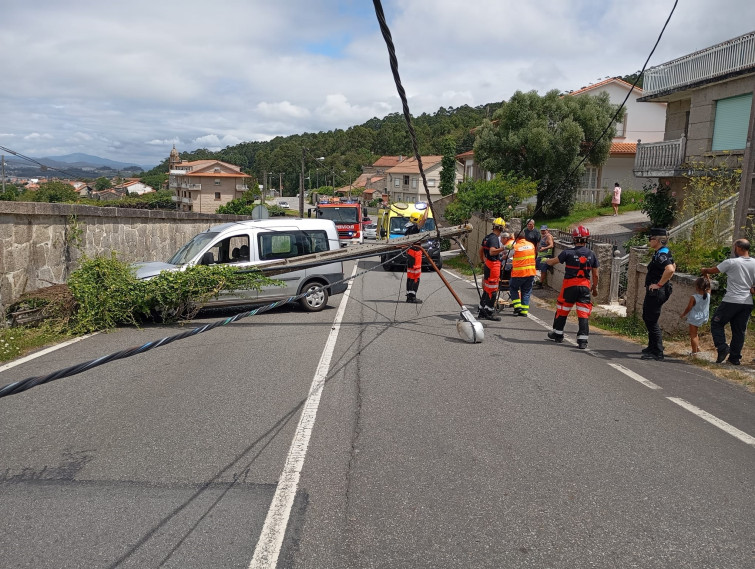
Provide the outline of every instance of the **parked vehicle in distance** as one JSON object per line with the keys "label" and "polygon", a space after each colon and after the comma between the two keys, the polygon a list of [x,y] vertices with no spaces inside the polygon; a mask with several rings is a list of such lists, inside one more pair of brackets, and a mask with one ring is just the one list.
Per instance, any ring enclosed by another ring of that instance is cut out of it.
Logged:
{"label": "parked vehicle in distance", "polygon": [[[165,270],[180,271],[189,266],[200,264],[205,265],[231,264],[240,268],[255,266],[262,266],[275,260],[290,258],[308,254],[340,249],[339,237],[334,223],[329,220],[283,218],[248,220],[214,226],[196,235],[176,252],[167,262],[152,262],[134,263],[138,279],[150,279]],[[205,303],[203,307],[216,307],[274,302],[311,291],[309,295],[298,301],[305,310],[313,312],[322,310],[327,304],[329,296],[343,293],[348,286],[344,281],[343,264],[339,261],[311,268],[295,270],[272,277],[283,282],[285,286],[266,286],[259,290],[245,290],[223,291],[218,296]]]}
{"label": "parked vehicle in distance", "polygon": [[[426,202],[417,202],[413,204],[401,202],[391,203],[388,209],[382,210],[378,213],[378,238],[388,240],[406,236],[405,235],[410,215],[415,212],[423,214],[427,211],[428,216],[420,233],[427,233],[427,240],[420,244],[429,254],[438,269],[442,268],[442,260],[439,241],[435,238],[435,222],[431,211],[428,207]],[[393,254],[385,253],[381,255],[381,264],[392,258],[392,262],[382,265],[386,271],[401,269],[405,269],[408,258],[407,254],[402,254],[397,257]],[[432,270],[432,266],[427,258],[423,256],[422,265],[422,270]]]}
{"label": "parked vehicle in distance", "polygon": [[282,201],[278,202],[278,204],[279,207],[288,209],[290,207],[288,202],[286,201]]}
{"label": "parked vehicle in distance", "polygon": [[367,239],[377,239],[377,224],[370,223],[364,226],[364,237]]}

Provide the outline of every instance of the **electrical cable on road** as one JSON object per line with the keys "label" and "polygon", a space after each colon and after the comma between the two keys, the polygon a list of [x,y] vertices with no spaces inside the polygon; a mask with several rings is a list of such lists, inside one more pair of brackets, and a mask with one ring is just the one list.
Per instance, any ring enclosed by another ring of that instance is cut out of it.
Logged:
{"label": "electrical cable on road", "polygon": [[185,339],[238,321],[248,317],[258,315],[278,307],[295,302],[300,299],[334,285],[356,279],[388,263],[392,263],[407,250],[407,245],[385,261],[354,275],[307,292],[244,312],[171,336],[165,337],[155,341],[148,342],[140,346],[123,350],[98,358],[59,370],[44,376],[31,377],[0,387],[0,398],[20,393],[39,385],[63,378],[72,376],[116,360],[128,358],[169,344],[175,341]]}

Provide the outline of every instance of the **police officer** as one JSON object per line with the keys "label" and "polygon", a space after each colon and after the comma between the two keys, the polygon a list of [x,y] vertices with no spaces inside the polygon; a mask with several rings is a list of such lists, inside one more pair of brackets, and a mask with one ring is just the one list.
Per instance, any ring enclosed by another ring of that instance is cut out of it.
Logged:
{"label": "police officer", "polygon": [[596,295],[598,291],[598,274],[599,262],[594,253],[586,246],[590,233],[586,227],[580,225],[572,231],[574,247],[561,252],[558,257],[546,259],[542,262],[550,266],[560,263],[565,264],[564,279],[557,303],[552,330],[547,337],[559,343],[563,342],[565,325],[568,315],[576,303],[578,323],[577,345],[579,349],[586,349],[588,343],[589,329],[589,317],[592,310],[591,292]]}
{"label": "police officer", "polygon": [[504,247],[501,242],[501,235],[505,226],[505,221],[499,217],[493,221],[492,232],[483,239],[479,252],[479,256],[484,265],[483,292],[480,299],[478,318],[496,321],[501,321],[501,317],[495,314],[495,298],[498,292],[501,269],[502,254]]}
{"label": "police officer", "polygon": [[668,240],[668,231],[663,228],[651,228],[649,236],[649,247],[653,248],[655,252],[648,266],[645,281],[645,297],[643,303],[642,317],[648,331],[648,346],[642,350],[641,359],[663,361],[664,357],[663,350],[662,332],[658,323],[663,305],[668,299],[671,293],[671,286],[670,281],[675,271],[676,266],[672,256],[667,246]]}
{"label": "police officer", "polygon": [[[421,247],[417,244],[410,246],[407,252],[407,273],[406,296],[406,302],[420,304],[423,302],[416,297],[420,281],[423,253]],[[427,209],[424,215],[418,212],[411,213],[409,221],[406,225],[405,236],[409,236],[419,234],[427,219]]]}

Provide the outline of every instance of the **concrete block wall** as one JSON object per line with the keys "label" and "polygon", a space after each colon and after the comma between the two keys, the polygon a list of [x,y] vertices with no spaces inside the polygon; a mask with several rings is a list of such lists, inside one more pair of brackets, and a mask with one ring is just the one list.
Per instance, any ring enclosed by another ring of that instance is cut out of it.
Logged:
{"label": "concrete block wall", "polygon": [[[593,304],[608,304],[610,296],[610,286],[613,251],[613,245],[601,243],[597,243],[592,245],[591,249],[597,256],[599,263],[598,296],[593,296]],[[553,272],[548,275],[547,280],[548,286],[556,290],[560,290],[563,283],[565,271],[565,266],[560,263],[553,267]],[[562,251],[573,247],[572,241],[558,240],[554,240],[555,245],[554,250],[554,256],[558,256]]]}
{"label": "concrete block wall", "polygon": [[70,274],[79,267],[83,256],[94,257],[115,253],[119,259],[125,262],[166,260],[194,235],[214,225],[248,218],[240,216],[152,210],[145,210],[27,202],[0,202],[0,310],[4,310],[25,292],[66,282]]}

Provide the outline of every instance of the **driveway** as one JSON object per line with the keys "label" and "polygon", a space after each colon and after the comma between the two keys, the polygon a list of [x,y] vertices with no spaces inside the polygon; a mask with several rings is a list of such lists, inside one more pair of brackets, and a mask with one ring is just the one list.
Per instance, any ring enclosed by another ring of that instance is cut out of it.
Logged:
{"label": "driveway", "polygon": [[609,215],[596,217],[582,221],[582,225],[586,226],[590,231],[592,236],[602,237],[609,241],[621,246],[633,236],[636,231],[649,225],[650,221],[648,216],[641,211],[637,210],[621,213],[617,216]]}

